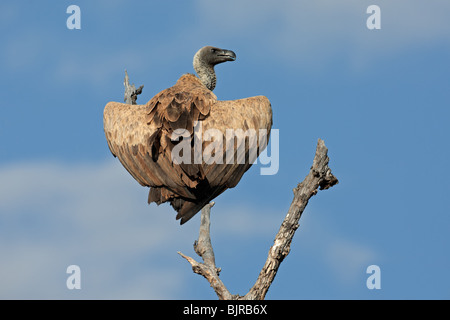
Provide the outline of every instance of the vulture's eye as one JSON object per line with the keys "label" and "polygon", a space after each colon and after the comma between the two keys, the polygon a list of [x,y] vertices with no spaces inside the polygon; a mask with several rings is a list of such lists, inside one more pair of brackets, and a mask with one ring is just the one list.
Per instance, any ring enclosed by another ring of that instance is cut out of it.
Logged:
{"label": "vulture's eye", "polygon": [[211,51],[213,53],[217,52],[216,51],[216,49],[212,48]]}

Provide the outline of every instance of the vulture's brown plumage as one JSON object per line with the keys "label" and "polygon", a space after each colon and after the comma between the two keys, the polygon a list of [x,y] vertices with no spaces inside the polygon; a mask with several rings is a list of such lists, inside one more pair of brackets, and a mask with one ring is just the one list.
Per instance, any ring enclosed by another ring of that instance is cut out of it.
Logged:
{"label": "vulture's brown plumage", "polygon": [[[235,142],[231,155],[235,155],[233,163],[226,162],[227,148],[231,143],[226,138],[226,129],[240,129],[245,132],[255,130],[257,138],[260,129],[266,129],[268,142],[272,121],[272,112],[269,100],[263,96],[227,101],[219,101],[213,92],[216,82],[214,66],[219,63],[236,60],[234,52],[208,46],[199,50],[194,57],[194,68],[198,75],[188,74],[182,75],[174,86],[160,92],[144,105],[132,105],[109,101],[104,110],[104,129],[110,150],[128,171],[141,185],[150,187],[148,202],[159,204],[169,202],[178,213],[176,218],[183,224],[195,215],[202,207],[227,189],[235,187],[242,177],[252,164],[249,160],[249,139],[232,138]],[[223,161],[208,163],[203,158],[195,162],[195,141],[200,141],[202,153],[214,140],[200,137],[211,128],[223,136]],[[191,139],[190,150],[191,154],[189,163],[173,162],[172,151],[181,142]],[[245,152],[245,162],[237,162],[238,147],[243,144]],[[266,147],[266,143],[258,138],[257,155]],[[184,128],[184,138],[173,139],[175,133],[183,132]]]}

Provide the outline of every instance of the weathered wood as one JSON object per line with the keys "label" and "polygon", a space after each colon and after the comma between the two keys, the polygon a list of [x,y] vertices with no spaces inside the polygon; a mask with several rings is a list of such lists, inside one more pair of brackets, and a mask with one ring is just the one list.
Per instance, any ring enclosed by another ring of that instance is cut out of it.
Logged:
{"label": "weathered wood", "polygon": [[141,94],[144,86],[142,85],[137,89],[136,89],[134,84],[130,85],[129,81],[129,77],[126,70],[125,69],[124,87],[125,85],[124,101],[127,105],[128,104],[136,105],[137,97],[137,95]]}
{"label": "weathered wood", "polygon": [[294,198],[286,216],[275,238],[274,243],[270,249],[265,263],[255,284],[243,299],[252,300],[263,300],[278,271],[280,264],[289,253],[292,240],[296,230],[298,229],[301,216],[308,203],[309,199],[317,193],[318,189],[323,190],[327,189],[338,183],[337,178],[332,175],[331,170],[328,166],[329,159],[327,154],[328,150],[325,145],[323,140],[319,139],[313,164],[309,173],[303,181],[294,190]]}
{"label": "weathered wood", "polygon": [[213,289],[214,289],[220,300],[231,300],[233,297],[219,278],[220,268],[217,268],[215,264],[215,259],[210,236],[210,211],[215,202],[211,202],[203,207],[201,211],[201,224],[199,234],[199,239],[194,244],[194,249],[199,256],[203,259],[204,263],[199,263],[192,258],[185,255],[180,252],[177,252],[190,263],[194,272],[203,276],[207,279]]}
{"label": "weathered wood", "polygon": [[218,270],[215,265],[213,249],[211,244],[209,232],[210,220],[209,221],[211,205],[207,205],[202,211],[201,225],[199,239],[195,247],[197,254],[203,258],[204,263],[198,263],[194,259],[177,252],[190,263],[194,272],[205,277],[211,285],[220,299],[249,300],[263,300],[278,271],[280,264],[289,253],[293,237],[299,226],[299,221],[304,210],[310,198],[316,194],[320,190],[324,190],[330,188],[338,183],[338,179],[331,173],[331,169],[328,166],[329,159],[327,154],[328,150],[325,145],[323,140],[319,139],[312,167],[309,173],[303,181],[294,190],[294,198],[286,216],[275,238],[274,243],[269,250],[267,259],[254,285],[245,296],[233,295],[229,292],[220,279]]}
{"label": "weathered wood", "polygon": [[[214,253],[212,247],[210,235],[210,211],[213,206],[216,203],[212,202],[203,207],[202,210],[201,219],[201,223],[199,233],[199,239],[194,244],[194,249],[197,254],[202,257],[205,263],[211,266],[215,266],[215,258]],[[217,274],[219,274],[220,270],[217,270]]]}

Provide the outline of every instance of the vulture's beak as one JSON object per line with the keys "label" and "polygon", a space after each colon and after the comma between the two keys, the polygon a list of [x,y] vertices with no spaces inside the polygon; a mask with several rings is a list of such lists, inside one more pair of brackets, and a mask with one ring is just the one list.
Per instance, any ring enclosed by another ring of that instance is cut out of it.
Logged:
{"label": "vulture's beak", "polygon": [[236,59],[236,55],[233,51],[229,50],[222,49],[224,50],[219,51],[217,55],[223,59],[225,61],[235,61]]}

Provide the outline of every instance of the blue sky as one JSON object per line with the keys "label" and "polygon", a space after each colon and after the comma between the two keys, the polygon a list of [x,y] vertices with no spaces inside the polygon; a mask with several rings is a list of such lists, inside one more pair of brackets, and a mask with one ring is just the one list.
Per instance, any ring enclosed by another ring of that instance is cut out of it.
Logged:
{"label": "blue sky", "polygon": [[[146,86],[137,103],[145,103],[159,91],[173,85],[181,74],[192,71],[192,55],[205,44],[235,50],[237,61],[217,66],[218,83],[215,92],[219,99],[234,99],[263,94],[272,101],[274,126],[280,133],[280,168],[275,176],[260,176],[258,164],[246,173],[238,186],[217,198],[212,217],[212,240],[222,279],[232,294],[245,294],[252,286],[266,258],[268,250],[293,197],[292,190],[306,175],[311,165],[318,137],[324,139],[329,151],[331,169],[341,183],[310,200],[289,252],[266,298],[272,299],[450,299],[450,206],[447,200],[449,173],[450,30],[448,1],[296,1],[151,1],[7,1],[0,3],[0,63],[2,96],[0,126],[0,298],[38,299],[216,299],[206,280],[192,273],[191,266],[175,252],[180,251],[194,257],[192,243],[197,237],[199,217],[180,227],[170,206],[146,205],[147,189],[139,186],[108,150],[103,131],[102,112],[106,102],[123,100],[123,76],[126,68],[133,83]],[[73,263],[81,267],[82,290],[68,290],[66,268]],[[81,7],[81,30],[66,29],[67,7],[73,3]],[[373,3],[381,7],[381,30],[368,30],[366,8]],[[368,290],[366,268],[373,263],[381,268],[381,290]]]}

